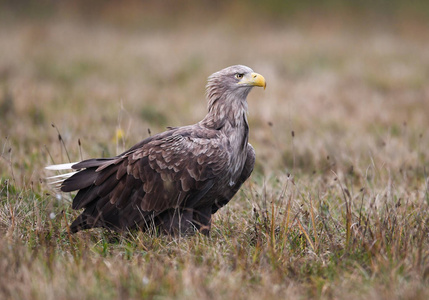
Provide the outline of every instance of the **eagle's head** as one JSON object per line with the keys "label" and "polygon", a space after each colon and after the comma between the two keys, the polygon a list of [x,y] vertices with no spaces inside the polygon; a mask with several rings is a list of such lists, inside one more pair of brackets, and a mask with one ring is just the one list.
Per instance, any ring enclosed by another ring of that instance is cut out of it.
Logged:
{"label": "eagle's head", "polygon": [[209,76],[206,88],[207,92],[208,103],[216,101],[220,98],[227,98],[238,100],[245,100],[251,89],[255,86],[266,87],[266,83],[265,78],[248,67],[243,65],[234,65],[217,72]]}

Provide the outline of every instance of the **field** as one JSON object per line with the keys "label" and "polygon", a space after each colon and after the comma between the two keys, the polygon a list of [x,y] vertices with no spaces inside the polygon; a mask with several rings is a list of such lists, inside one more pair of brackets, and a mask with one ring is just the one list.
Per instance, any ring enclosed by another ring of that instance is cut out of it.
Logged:
{"label": "field", "polygon": [[[0,299],[398,299],[429,299],[429,21],[408,16],[382,19],[380,15],[319,14],[305,13],[297,17],[278,16],[274,19],[234,7],[233,13],[207,12],[183,20],[169,11],[164,19],[155,5],[140,20],[132,8],[105,6],[100,18],[55,12],[48,16],[6,17],[0,23]],[[120,236],[100,229],[68,235],[68,224],[79,214],[70,207],[71,194],[59,194],[45,183],[45,165],[119,154],[137,142],[170,126],[180,126],[198,122],[206,114],[205,89],[206,78],[212,73],[232,64],[248,65],[267,79],[267,90],[254,89],[249,96],[250,141],[257,152],[256,170],[231,202],[215,215],[211,235],[174,238],[138,232]]]}

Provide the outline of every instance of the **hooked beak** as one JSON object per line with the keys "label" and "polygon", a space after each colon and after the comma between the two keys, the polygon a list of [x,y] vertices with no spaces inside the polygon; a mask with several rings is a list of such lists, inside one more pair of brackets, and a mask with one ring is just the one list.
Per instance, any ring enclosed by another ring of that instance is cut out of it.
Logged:
{"label": "hooked beak", "polygon": [[256,86],[263,87],[265,91],[266,86],[266,82],[264,77],[261,75],[257,73],[250,73],[243,77],[243,79],[238,83],[240,84],[244,84],[248,86]]}

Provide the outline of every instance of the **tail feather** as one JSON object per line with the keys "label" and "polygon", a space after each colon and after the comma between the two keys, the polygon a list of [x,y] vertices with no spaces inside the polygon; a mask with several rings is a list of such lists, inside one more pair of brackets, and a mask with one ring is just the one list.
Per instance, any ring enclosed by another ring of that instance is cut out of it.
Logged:
{"label": "tail feather", "polygon": [[59,164],[46,166],[45,169],[49,170],[54,171],[68,170],[73,169],[72,166],[78,164],[78,162],[72,162],[74,163]]}
{"label": "tail feather", "polygon": [[56,181],[48,182],[49,185],[61,185],[64,181],[66,178],[65,179],[61,179]]}
{"label": "tail feather", "polygon": [[56,180],[63,179],[63,180],[72,176],[78,172],[79,171],[74,171],[76,172],[71,172],[57,175],[48,177],[47,176],[46,180]]}
{"label": "tail feather", "polygon": [[[60,188],[63,182],[77,173],[79,171],[72,171],[74,172],[70,172],[52,176],[46,177],[45,179],[48,185],[51,186],[56,189]],[[53,171],[72,170],[72,166],[77,163],[67,163],[69,164],[64,164],[52,165],[45,167],[46,170]]]}

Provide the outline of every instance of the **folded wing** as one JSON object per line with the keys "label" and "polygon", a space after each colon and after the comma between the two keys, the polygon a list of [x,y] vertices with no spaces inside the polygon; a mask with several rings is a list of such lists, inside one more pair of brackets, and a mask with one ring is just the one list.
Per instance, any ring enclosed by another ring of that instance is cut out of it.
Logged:
{"label": "folded wing", "polygon": [[61,191],[68,192],[79,190],[71,205],[75,209],[86,209],[73,223],[71,227],[72,231],[96,227],[103,227],[115,230],[126,230],[150,221],[153,217],[168,209],[182,207],[187,205],[196,206],[198,202],[210,189],[218,178],[226,174],[229,158],[227,149],[215,132],[205,129],[185,127],[180,129],[174,129],[148,139],[121,155],[108,159],[91,159],[74,164],[72,168],[80,171],[64,181],[61,186]]}

